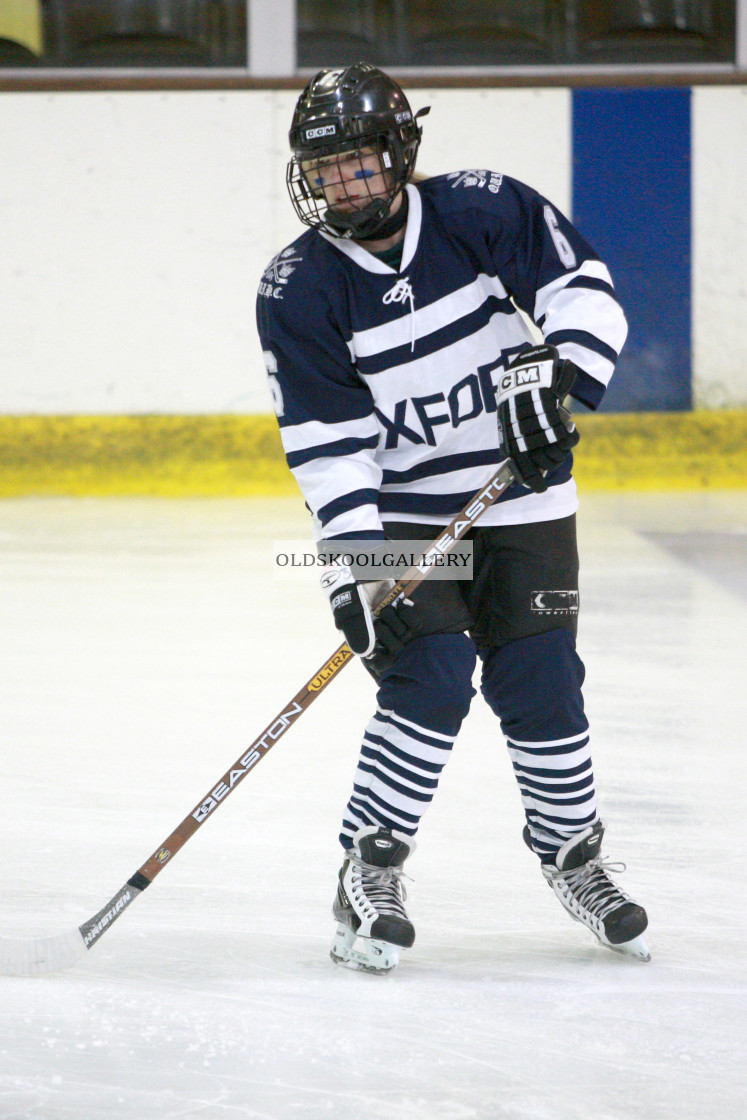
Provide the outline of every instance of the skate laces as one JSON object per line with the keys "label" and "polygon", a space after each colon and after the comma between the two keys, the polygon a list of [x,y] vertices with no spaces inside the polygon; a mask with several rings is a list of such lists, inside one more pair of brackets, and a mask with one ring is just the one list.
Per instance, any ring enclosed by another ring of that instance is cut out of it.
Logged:
{"label": "skate laces", "polygon": [[362,891],[367,901],[382,915],[394,915],[407,920],[407,915],[403,904],[407,897],[406,887],[402,881],[406,876],[401,868],[393,866],[381,868],[368,864],[349,851],[347,857],[354,868],[353,875],[353,887],[358,886]]}
{"label": "skate laces", "polygon": [[632,901],[609,876],[609,872],[620,873],[626,871],[626,864],[619,861],[613,861],[603,857],[597,857],[578,868],[566,870],[550,870],[550,880],[563,882],[579,904],[600,920],[624,903]]}

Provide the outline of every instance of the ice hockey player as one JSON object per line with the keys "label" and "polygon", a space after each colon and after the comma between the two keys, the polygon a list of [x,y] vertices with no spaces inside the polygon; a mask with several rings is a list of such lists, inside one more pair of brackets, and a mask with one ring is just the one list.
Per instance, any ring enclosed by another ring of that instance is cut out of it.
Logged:
{"label": "ice hockey player", "polygon": [[[365,731],[340,837],[344,854],[333,911],[338,924],[330,955],[342,965],[374,972],[389,972],[416,937],[404,906],[403,866],[474,694],[472,677],[479,656],[482,696],[501,722],[526,815],[525,841],[537,856],[542,875],[566,910],[609,948],[647,961],[646,912],[618,887],[601,852],[604,829],[599,817],[581,688],[585,671],[576,650],[578,579],[572,453],[579,436],[562,403],[567,394],[595,409],[602,397],[628,330],[607,267],[557,208],[530,188],[500,173],[480,168],[413,179],[422,128],[399,85],[379,69],[365,63],[318,72],[299,97],[291,123],[287,185],[297,216],[309,228],[271,261],[258,290],[258,327],[287,460],[313,516],[318,541],[381,547],[386,540],[426,540],[438,534],[508,455],[518,479],[473,529],[474,579],[425,582],[413,596],[371,616],[383,584],[338,562],[321,577],[338,628],[377,681],[377,707]],[[544,343],[538,346],[518,308],[539,328]]]}

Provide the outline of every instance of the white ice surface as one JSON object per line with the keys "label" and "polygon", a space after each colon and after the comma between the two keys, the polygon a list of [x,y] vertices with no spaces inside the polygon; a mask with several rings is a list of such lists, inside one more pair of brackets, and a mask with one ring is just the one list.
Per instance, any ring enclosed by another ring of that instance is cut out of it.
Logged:
{"label": "white ice surface", "polygon": [[[337,969],[328,961],[338,824],[374,693],[360,665],[348,666],[76,968],[37,979],[0,978],[0,1120],[391,1120],[742,1120],[745,1115],[745,821],[747,604],[728,571],[707,571],[709,533],[744,545],[747,499],[744,494],[587,497],[582,510],[582,651],[608,854],[629,864],[622,883],[650,910],[650,965],[607,953],[561,910],[522,843],[520,802],[497,723],[477,698],[408,865],[416,943],[393,975],[381,979]],[[55,936],[91,917],[145,861],[336,647],[338,640],[317,587],[271,579],[271,541],[308,535],[299,501],[23,500],[0,503],[0,778],[2,782],[0,938]],[[678,554],[645,532],[678,534]],[[691,539],[693,562],[681,557]]]}

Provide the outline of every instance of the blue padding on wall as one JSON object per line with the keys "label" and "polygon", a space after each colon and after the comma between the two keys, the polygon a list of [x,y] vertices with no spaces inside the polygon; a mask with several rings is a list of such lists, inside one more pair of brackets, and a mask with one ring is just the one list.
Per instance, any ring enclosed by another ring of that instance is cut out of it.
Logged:
{"label": "blue padding on wall", "polygon": [[630,333],[601,410],[679,410],[691,408],[691,140],[690,89],[605,90],[593,89],[573,91],[573,222],[609,266],[630,326]]}

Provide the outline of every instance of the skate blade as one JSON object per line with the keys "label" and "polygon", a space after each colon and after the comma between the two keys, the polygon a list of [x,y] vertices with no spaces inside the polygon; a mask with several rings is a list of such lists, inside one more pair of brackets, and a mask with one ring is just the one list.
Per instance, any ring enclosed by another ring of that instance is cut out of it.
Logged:
{"label": "skate blade", "polygon": [[651,961],[651,956],[646,942],[643,936],[640,935],[627,942],[617,945],[608,944],[608,947],[619,954],[627,956],[646,962]]}
{"label": "skate blade", "polygon": [[646,962],[650,962],[651,955],[643,935],[639,935],[629,941],[616,945],[611,943],[566,906],[567,913],[577,922],[592,932],[601,945],[621,955],[631,957]]}
{"label": "skate blade", "polygon": [[368,938],[358,938],[355,933],[346,926],[339,924],[330,949],[330,957],[334,963],[346,968],[380,975],[391,972],[398,965],[400,948],[385,941]]}

